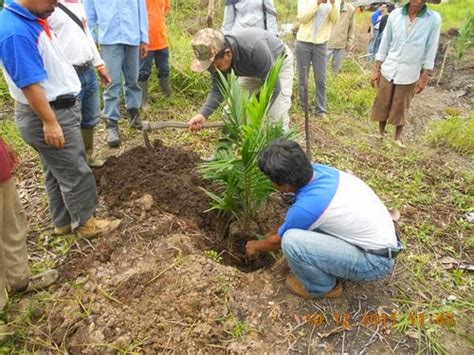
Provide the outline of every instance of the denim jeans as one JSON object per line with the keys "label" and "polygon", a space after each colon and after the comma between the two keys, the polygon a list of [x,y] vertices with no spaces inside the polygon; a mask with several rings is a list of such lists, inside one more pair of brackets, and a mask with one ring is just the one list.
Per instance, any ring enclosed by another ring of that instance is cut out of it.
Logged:
{"label": "denim jeans", "polygon": [[134,46],[119,44],[112,45],[101,45],[101,54],[111,78],[112,82],[104,91],[104,109],[103,113],[105,118],[115,120],[120,119],[120,89],[122,85],[122,74],[125,82],[124,92],[125,96],[125,102],[127,109],[139,109],[141,105],[141,90],[138,84],[139,58],[139,46]]}
{"label": "denim jeans", "polygon": [[312,65],[313,69],[314,78],[316,86],[316,103],[315,114],[323,114],[327,112],[327,85],[326,78],[327,56],[327,42],[320,44],[316,44],[307,42],[297,41],[295,49],[298,72],[298,90],[301,108],[305,108],[304,95],[304,83],[309,81],[310,66]]}
{"label": "denim jeans", "polygon": [[77,71],[81,84],[81,91],[79,94],[79,98],[81,102],[81,112],[82,116],[81,123],[81,128],[94,128],[98,124],[100,116],[100,108],[99,87],[94,67],[91,65],[86,69]]}
{"label": "denim jeans", "polygon": [[394,265],[394,259],[369,253],[358,247],[336,237],[319,232],[296,229],[289,229],[282,238],[282,249],[292,271],[302,283],[307,291],[317,296],[321,295],[330,291],[335,287],[337,278],[358,281],[372,281],[383,277],[390,273]]}
{"label": "denim jeans", "polygon": [[151,75],[152,65],[154,60],[157,69],[158,79],[165,79],[169,77],[170,70],[169,63],[169,48],[165,48],[160,50],[148,51],[147,55],[140,63],[139,77],[138,80],[141,81],[147,81]]}

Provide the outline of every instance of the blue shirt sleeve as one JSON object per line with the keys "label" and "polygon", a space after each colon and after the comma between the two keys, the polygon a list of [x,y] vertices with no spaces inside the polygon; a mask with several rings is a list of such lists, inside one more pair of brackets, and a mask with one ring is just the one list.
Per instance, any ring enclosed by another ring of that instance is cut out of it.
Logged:
{"label": "blue shirt sleeve", "polygon": [[20,35],[16,35],[8,38],[2,43],[1,54],[3,64],[7,73],[18,88],[21,89],[29,85],[41,82],[47,80],[47,75],[42,58],[39,52],[37,45],[32,38]]}
{"label": "blue shirt sleeve", "polygon": [[374,26],[377,22],[377,20],[381,13],[379,10],[377,10],[372,14],[371,19],[372,26],[373,24]]}
{"label": "blue shirt sleeve", "polygon": [[304,209],[298,206],[292,206],[288,211],[285,217],[284,223],[278,228],[278,234],[281,238],[287,230],[292,229],[298,229],[307,230],[314,222],[316,216],[312,213],[310,213]]}

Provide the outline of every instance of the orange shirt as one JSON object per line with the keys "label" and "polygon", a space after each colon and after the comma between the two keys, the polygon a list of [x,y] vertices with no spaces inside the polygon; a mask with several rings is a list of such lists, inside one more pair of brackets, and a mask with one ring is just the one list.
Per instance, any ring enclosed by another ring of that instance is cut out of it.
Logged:
{"label": "orange shirt", "polygon": [[149,29],[149,39],[148,50],[158,50],[163,49],[168,47],[168,41],[165,20],[165,18],[168,14],[170,10],[170,0],[147,0],[148,23]]}

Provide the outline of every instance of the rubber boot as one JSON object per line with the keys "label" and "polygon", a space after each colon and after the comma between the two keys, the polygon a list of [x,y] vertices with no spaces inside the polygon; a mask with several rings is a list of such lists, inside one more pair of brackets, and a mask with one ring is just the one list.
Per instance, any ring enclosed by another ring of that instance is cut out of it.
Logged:
{"label": "rubber boot", "polygon": [[83,139],[86,152],[86,158],[87,164],[91,167],[100,167],[104,165],[104,161],[100,159],[93,158],[94,128],[81,128],[81,132]]}
{"label": "rubber boot", "polygon": [[171,95],[171,90],[168,78],[160,78],[159,81],[159,83],[161,90],[165,97],[170,97]]}
{"label": "rubber boot", "polygon": [[138,84],[141,89],[142,93],[141,107],[144,111],[147,108],[148,104],[148,81],[138,81]]}
{"label": "rubber boot", "polygon": [[117,121],[110,119],[105,119],[106,128],[107,142],[108,146],[112,148],[116,148],[120,146],[120,135],[119,130],[118,121]]}
{"label": "rubber boot", "polygon": [[128,118],[129,126],[136,129],[141,130],[142,128],[142,122],[140,116],[139,109],[137,108],[131,108],[129,109],[128,110]]}

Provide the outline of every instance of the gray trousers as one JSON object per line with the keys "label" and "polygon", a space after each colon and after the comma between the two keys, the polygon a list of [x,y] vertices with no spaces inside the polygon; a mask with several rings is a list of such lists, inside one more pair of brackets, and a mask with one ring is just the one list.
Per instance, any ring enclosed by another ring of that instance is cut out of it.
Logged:
{"label": "gray trousers", "polygon": [[327,54],[327,42],[322,44],[316,44],[307,42],[297,41],[295,50],[298,70],[298,92],[300,101],[300,105],[304,108],[304,83],[308,82],[309,76],[310,66],[313,66],[314,77],[316,86],[316,105],[315,114],[322,114],[327,112],[327,91],[326,76]]}
{"label": "gray trousers", "polygon": [[[291,99],[293,87],[294,71],[294,62],[293,55],[290,49],[287,46],[286,51],[287,55],[282,66],[279,76],[279,80],[281,85],[281,89],[280,93],[270,107],[267,114],[268,120],[274,123],[281,121],[284,130],[288,132],[290,122],[289,111],[291,104]],[[260,89],[264,82],[260,79],[255,77],[239,77],[238,80],[241,87],[248,90],[252,94]]]}
{"label": "gray trousers", "polygon": [[332,69],[334,74],[336,75],[340,72],[345,54],[345,49],[343,48],[335,48],[333,49],[328,49],[328,61],[332,56]]}
{"label": "gray trousers", "polygon": [[66,144],[62,149],[53,148],[45,143],[42,122],[29,106],[17,102],[15,112],[17,125],[23,139],[37,151],[41,160],[44,172],[45,183],[51,217],[55,226],[62,227],[70,224],[73,230],[79,227],[92,217],[97,207],[98,201],[97,191],[94,177],[86,161],[85,150],[80,130],[81,114],[81,106],[79,102],[69,109],[54,110],[58,121],[63,131]]}

